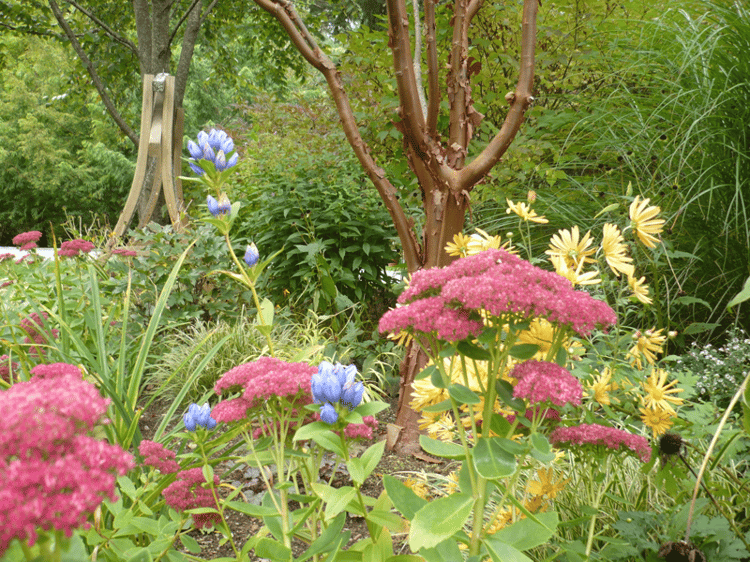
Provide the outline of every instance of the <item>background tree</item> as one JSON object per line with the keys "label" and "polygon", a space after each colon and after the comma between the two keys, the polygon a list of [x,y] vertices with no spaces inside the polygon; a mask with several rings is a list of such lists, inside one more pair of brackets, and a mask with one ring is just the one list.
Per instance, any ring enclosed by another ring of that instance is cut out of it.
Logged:
{"label": "background tree", "polygon": [[[421,269],[446,265],[452,260],[444,251],[445,244],[462,230],[472,188],[485,177],[502,156],[514,138],[532,101],[536,31],[537,0],[525,0],[522,13],[522,36],[519,60],[519,76],[515,91],[505,96],[510,106],[501,126],[485,146],[470,158],[470,142],[483,117],[473,106],[471,79],[474,68],[469,53],[470,27],[482,4],[481,0],[457,0],[438,28],[436,15],[437,1],[425,0],[420,16],[415,18],[404,0],[387,0],[389,46],[392,53],[392,71],[396,81],[399,103],[396,127],[403,137],[406,157],[410,168],[417,178],[423,201],[424,223],[420,226],[407,216],[399,202],[397,190],[372,157],[359,131],[341,75],[332,60],[324,53],[292,3],[287,0],[255,0],[257,4],[278,20],[306,61],[323,74],[335,103],[348,141],[365,171],[380,195],[396,227],[409,274]],[[408,405],[414,376],[425,365],[426,357],[413,342],[401,367],[401,384],[396,425],[402,429],[396,447],[403,452],[418,452],[417,414]],[[425,33],[426,96],[419,78],[423,55],[418,48],[414,56],[412,43],[421,39],[422,25]],[[442,49],[448,61],[442,67],[438,61],[438,52]],[[440,113],[443,101],[447,101],[448,115]],[[441,68],[448,68],[444,80],[440,74]]]}

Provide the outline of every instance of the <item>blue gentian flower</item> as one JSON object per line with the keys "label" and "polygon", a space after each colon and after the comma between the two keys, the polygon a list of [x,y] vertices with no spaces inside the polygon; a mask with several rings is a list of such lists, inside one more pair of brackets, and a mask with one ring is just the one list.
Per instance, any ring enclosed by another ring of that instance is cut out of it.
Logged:
{"label": "blue gentian flower", "polygon": [[184,416],[183,419],[185,426],[188,431],[195,431],[197,426],[203,427],[210,430],[216,427],[217,423],[210,415],[211,409],[208,403],[205,403],[202,407],[194,403],[189,406],[188,411]]}
{"label": "blue gentian flower", "polygon": [[231,203],[225,193],[222,193],[217,201],[213,196],[209,195],[207,197],[207,204],[209,212],[215,217],[220,217],[231,212]]}
{"label": "blue gentian flower", "polygon": [[339,363],[334,365],[327,361],[323,361],[319,365],[317,373],[313,374],[311,381],[311,390],[314,403],[321,404],[320,413],[321,420],[331,424],[339,418],[335,408],[335,403],[341,403],[351,410],[360,404],[364,391],[363,383],[354,381],[357,373],[355,365],[343,366]]}
{"label": "blue gentian flower", "polygon": [[211,128],[211,132],[200,131],[197,136],[197,143],[189,140],[187,146],[192,161],[188,161],[191,168],[197,175],[202,175],[206,172],[196,163],[203,158],[213,163],[217,171],[221,172],[236,165],[238,161],[238,155],[236,152],[227,158],[230,153],[234,151],[234,143],[231,137],[224,131]]}
{"label": "blue gentian flower", "polygon": [[255,244],[253,243],[247,246],[246,251],[244,255],[244,260],[246,264],[250,267],[252,267],[258,263],[259,259],[259,252]]}

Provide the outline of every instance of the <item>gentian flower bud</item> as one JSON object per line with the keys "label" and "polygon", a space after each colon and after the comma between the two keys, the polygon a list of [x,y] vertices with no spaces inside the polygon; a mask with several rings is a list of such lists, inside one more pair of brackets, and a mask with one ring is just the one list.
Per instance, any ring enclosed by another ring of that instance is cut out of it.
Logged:
{"label": "gentian flower bud", "polygon": [[188,144],[187,147],[191,157],[197,160],[203,158],[203,151],[201,147],[197,144],[191,140],[188,140]]}
{"label": "gentian flower bud", "polygon": [[216,154],[215,167],[218,172],[224,171],[227,167],[227,163],[225,153],[220,149]]}
{"label": "gentian flower bud", "polygon": [[203,427],[209,429],[213,429],[217,423],[210,415],[211,409],[208,403],[200,406],[194,403],[189,406],[188,412],[184,415],[183,419],[185,426],[188,431],[195,431],[197,426]]}
{"label": "gentian flower bud", "polygon": [[203,152],[203,159],[213,162],[215,162],[216,158],[215,152],[213,150],[209,144],[205,144],[202,146]]}
{"label": "gentian flower bud", "polygon": [[259,252],[255,244],[253,243],[247,246],[244,258],[245,263],[250,267],[252,267],[258,263],[259,259]]}
{"label": "gentian flower bud", "polygon": [[221,215],[227,214],[231,212],[231,202],[226,194],[222,192],[218,200],[218,210]]}
{"label": "gentian flower bud", "polygon": [[212,196],[208,194],[207,199],[207,204],[209,212],[215,217],[218,217],[220,214],[218,201]]}
{"label": "gentian flower bud", "polygon": [[338,414],[336,411],[334,406],[330,403],[326,402],[320,409],[320,416],[321,420],[329,424],[334,424],[338,419]]}
{"label": "gentian flower bud", "polygon": [[341,397],[341,402],[351,410],[360,404],[364,390],[363,382],[349,382],[344,385]]}

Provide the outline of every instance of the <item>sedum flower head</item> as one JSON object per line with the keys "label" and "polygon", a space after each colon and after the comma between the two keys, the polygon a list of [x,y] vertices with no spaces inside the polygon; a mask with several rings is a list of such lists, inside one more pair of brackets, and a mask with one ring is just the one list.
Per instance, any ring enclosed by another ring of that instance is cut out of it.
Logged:
{"label": "sedum flower head", "polygon": [[569,404],[581,406],[583,392],[581,384],[568,370],[554,363],[543,361],[530,360],[519,364],[511,371],[510,376],[519,380],[513,391],[513,397],[525,399],[532,404],[550,403],[560,407]]}
{"label": "sedum flower head", "polygon": [[0,557],[14,538],[27,542],[31,546],[36,542],[38,529],[63,531],[70,538],[74,529],[88,527],[87,519],[105,497],[115,501],[115,483],[117,475],[123,475],[134,466],[132,456],[118,446],[94,439],[89,434],[105,413],[109,402],[101,396],[95,387],[78,376],[69,376],[61,363],[50,367],[61,370],[61,374],[47,377],[34,376],[31,380],[17,383],[0,394],[0,464],[3,476],[0,480]]}
{"label": "sedum flower head", "polygon": [[96,247],[92,242],[80,239],[73,239],[75,240],[64,241],[61,245],[58,255],[64,257],[73,257],[77,256],[81,253],[88,253]]}
{"label": "sedum flower head", "polygon": [[457,341],[472,335],[478,335],[484,328],[482,314],[500,317],[512,315],[521,319],[544,318],[554,324],[566,326],[581,335],[587,335],[596,327],[605,328],[616,321],[615,312],[605,303],[595,299],[585,292],[574,290],[569,282],[553,272],[545,271],[514,255],[500,249],[490,249],[476,255],[456,260],[447,267],[415,271],[409,286],[397,300],[402,305],[385,313],[378,326],[381,332],[431,333],[445,341]]}
{"label": "sedum flower head", "polygon": [[[546,224],[550,221],[542,216],[538,216],[536,212],[530,208],[530,206],[522,202],[515,204],[511,200],[506,198],[507,206],[506,213],[514,213],[525,221],[538,223],[541,224]],[[534,194],[533,197],[529,196],[529,203],[536,199],[536,195],[532,190],[528,194]]]}
{"label": "sedum flower head", "polygon": [[165,448],[162,444],[143,439],[139,446],[139,452],[144,458],[143,464],[156,468],[163,474],[168,474],[175,473],[181,470],[181,466],[177,463],[175,451]]}
{"label": "sedum flower head", "polygon": [[630,206],[629,211],[629,216],[631,221],[631,225],[641,243],[648,248],[655,248],[659,240],[655,237],[663,230],[664,219],[660,219],[654,218],[660,213],[660,207],[656,206],[648,206],[650,199],[647,198],[640,201],[640,196],[636,196]]}
{"label": "sedum flower head", "polygon": [[218,380],[214,388],[215,392],[220,395],[224,392],[241,392],[241,396],[228,400],[222,400],[212,409],[212,417],[219,422],[228,422],[240,420],[246,417],[249,409],[258,407],[271,398],[280,397],[300,406],[311,403],[311,377],[318,369],[305,363],[292,363],[270,357],[262,357],[254,361],[237,366],[226,373]]}
{"label": "sedum flower head", "polygon": [[[162,493],[166,504],[179,511],[204,507],[217,509],[217,507],[212,490],[208,487],[201,467],[182,471],[178,473],[175,481],[164,489]],[[221,522],[221,516],[217,513],[198,513],[192,515],[196,528],[209,528]],[[214,474],[214,486],[220,486],[219,478]]]}
{"label": "sedum flower head", "polygon": [[642,462],[649,462],[651,455],[651,449],[646,438],[622,430],[597,424],[582,424],[577,426],[565,427],[557,427],[551,434],[549,439],[552,444],[557,447],[566,445],[571,446],[604,446],[612,450],[621,450],[625,452],[636,454]]}
{"label": "sedum flower head", "polygon": [[40,231],[29,231],[27,232],[21,233],[15,236],[12,240],[13,245],[18,246],[23,250],[31,249],[37,247],[36,242],[41,238],[42,234]]}

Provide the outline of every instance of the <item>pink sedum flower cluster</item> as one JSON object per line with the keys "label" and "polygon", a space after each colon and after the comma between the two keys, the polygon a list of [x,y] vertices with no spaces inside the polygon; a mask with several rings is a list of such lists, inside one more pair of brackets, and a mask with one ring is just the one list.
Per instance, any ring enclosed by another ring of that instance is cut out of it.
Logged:
{"label": "pink sedum flower cluster", "polygon": [[400,295],[398,302],[404,306],[388,311],[381,319],[379,326],[380,332],[398,332],[402,330],[437,334],[439,338],[448,341],[456,341],[481,332],[480,310],[496,317],[512,315],[523,320],[540,316],[556,324],[567,326],[584,337],[597,327],[605,328],[615,323],[616,315],[606,303],[593,298],[587,292],[575,290],[567,279],[555,273],[541,269],[518,257],[503,250],[491,249],[475,255],[458,259],[447,267],[422,270],[414,273],[408,289]]}
{"label": "pink sedum flower cluster", "polygon": [[11,375],[15,376],[17,370],[19,366],[19,363],[14,361],[10,361],[8,355],[2,355],[0,358],[0,379],[1,379],[7,382],[11,382]]}
{"label": "pink sedum flower cluster", "polygon": [[94,439],[88,434],[105,414],[109,400],[103,398],[94,386],[77,376],[70,376],[70,369],[57,364],[58,376],[48,373],[16,384],[0,394],[0,472],[3,476],[0,485],[0,557],[14,538],[27,541],[30,546],[36,542],[38,530],[60,530],[70,537],[74,529],[88,526],[87,518],[106,497],[115,500],[115,481],[117,475],[123,475],[134,466],[132,456],[118,446]]}
{"label": "pink sedum flower cluster", "polygon": [[144,458],[144,464],[151,466],[157,469],[163,474],[168,474],[175,473],[181,470],[181,466],[177,463],[175,452],[165,447],[159,443],[143,439],[139,446],[139,452]]}
{"label": "pink sedum flower cluster", "polygon": [[514,398],[523,398],[534,404],[551,403],[559,407],[569,404],[576,406],[580,406],[582,402],[583,389],[581,383],[566,369],[554,363],[543,361],[534,361],[530,360],[522,363],[513,368],[509,376],[519,379],[513,391]]}
{"label": "pink sedum flower cluster", "polygon": [[41,379],[54,379],[67,376],[71,376],[75,378],[82,379],[82,373],[78,366],[65,363],[56,363],[52,364],[40,364],[31,369],[30,373],[36,378]]}
{"label": "pink sedum flower cluster", "polygon": [[[164,489],[162,493],[168,505],[179,511],[204,507],[217,508],[212,491],[204,486],[207,483],[200,467],[179,472],[175,481]],[[218,513],[197,513],[192,515],[196,528],[209,528],[220,522],[221,518]],[[219,478],[214,475],[214,485],[218,486],[220,482]]]}
{"label": "pink sedum flower cluster", "polygon": [[577,426],[565,427],[558,427],[550,434],[550,441],[555,447],[567,443],[571,445],[583,446],[588,445],[599,446],[603,445],[612,450],[622,450],[635,453],[643,463],[650,461],[652,451],[646,438],[618,429],[597,424],[582,424]]}
{"label": "pink sedum flower cluster", "polygon": [[62,243],[58,253],[59,256],[64,257],[73,257],[78,256],[81,252],[88,253],[96,247],[92,242],[80,239],[74,239]]}
{"label": "pink sedum flower cluster", "polygon": [[37,247],[36,242],[41,238],[42,234],[40,231],[29,231],[16,235],[12,240],[13,245],[18,246],[20,250],[29,250]]}
{"label": "pink sedum flower cluster", "polygon": [[312,403],[311,394],[311,379],[317,368],[305,363],[291,363],[271,357],[262,357],[254,361],[237,366],[226,373],[218,380],[214,388],[215,392],[220,395],[225,391],[243,393],[239,397],[219,402],[212,410],[212,417],[219,422],[237,421],[246,417],[248,409],[256,407],[272,397],[284,397],[297,406],[302,406]]}
{"label": "pink sedum flower cluster", "polygon": [[350,439],[356,439],[360,438],[367,439],[372,439],[373,435],[373,430],[378,428],[379,422],[372,416],[362,416],[363,423],[359,424],[349,423],[344,429],[345,436]]}
{"label": "pink sedum flower cluster", "polygon": [[38,345],[30,345],[30,354],[37,356],[43,355],[45,350],[41,345],[46,344],[48,340],[58,338],[59,332],[56,328],[46,332],[45,323],[49,316],[46,312],[42,312],[41,316],[37,313],[33,313],[21,320],[20,327],[27,335],[24,339],[24,343],[29,344],[33,343]]}

